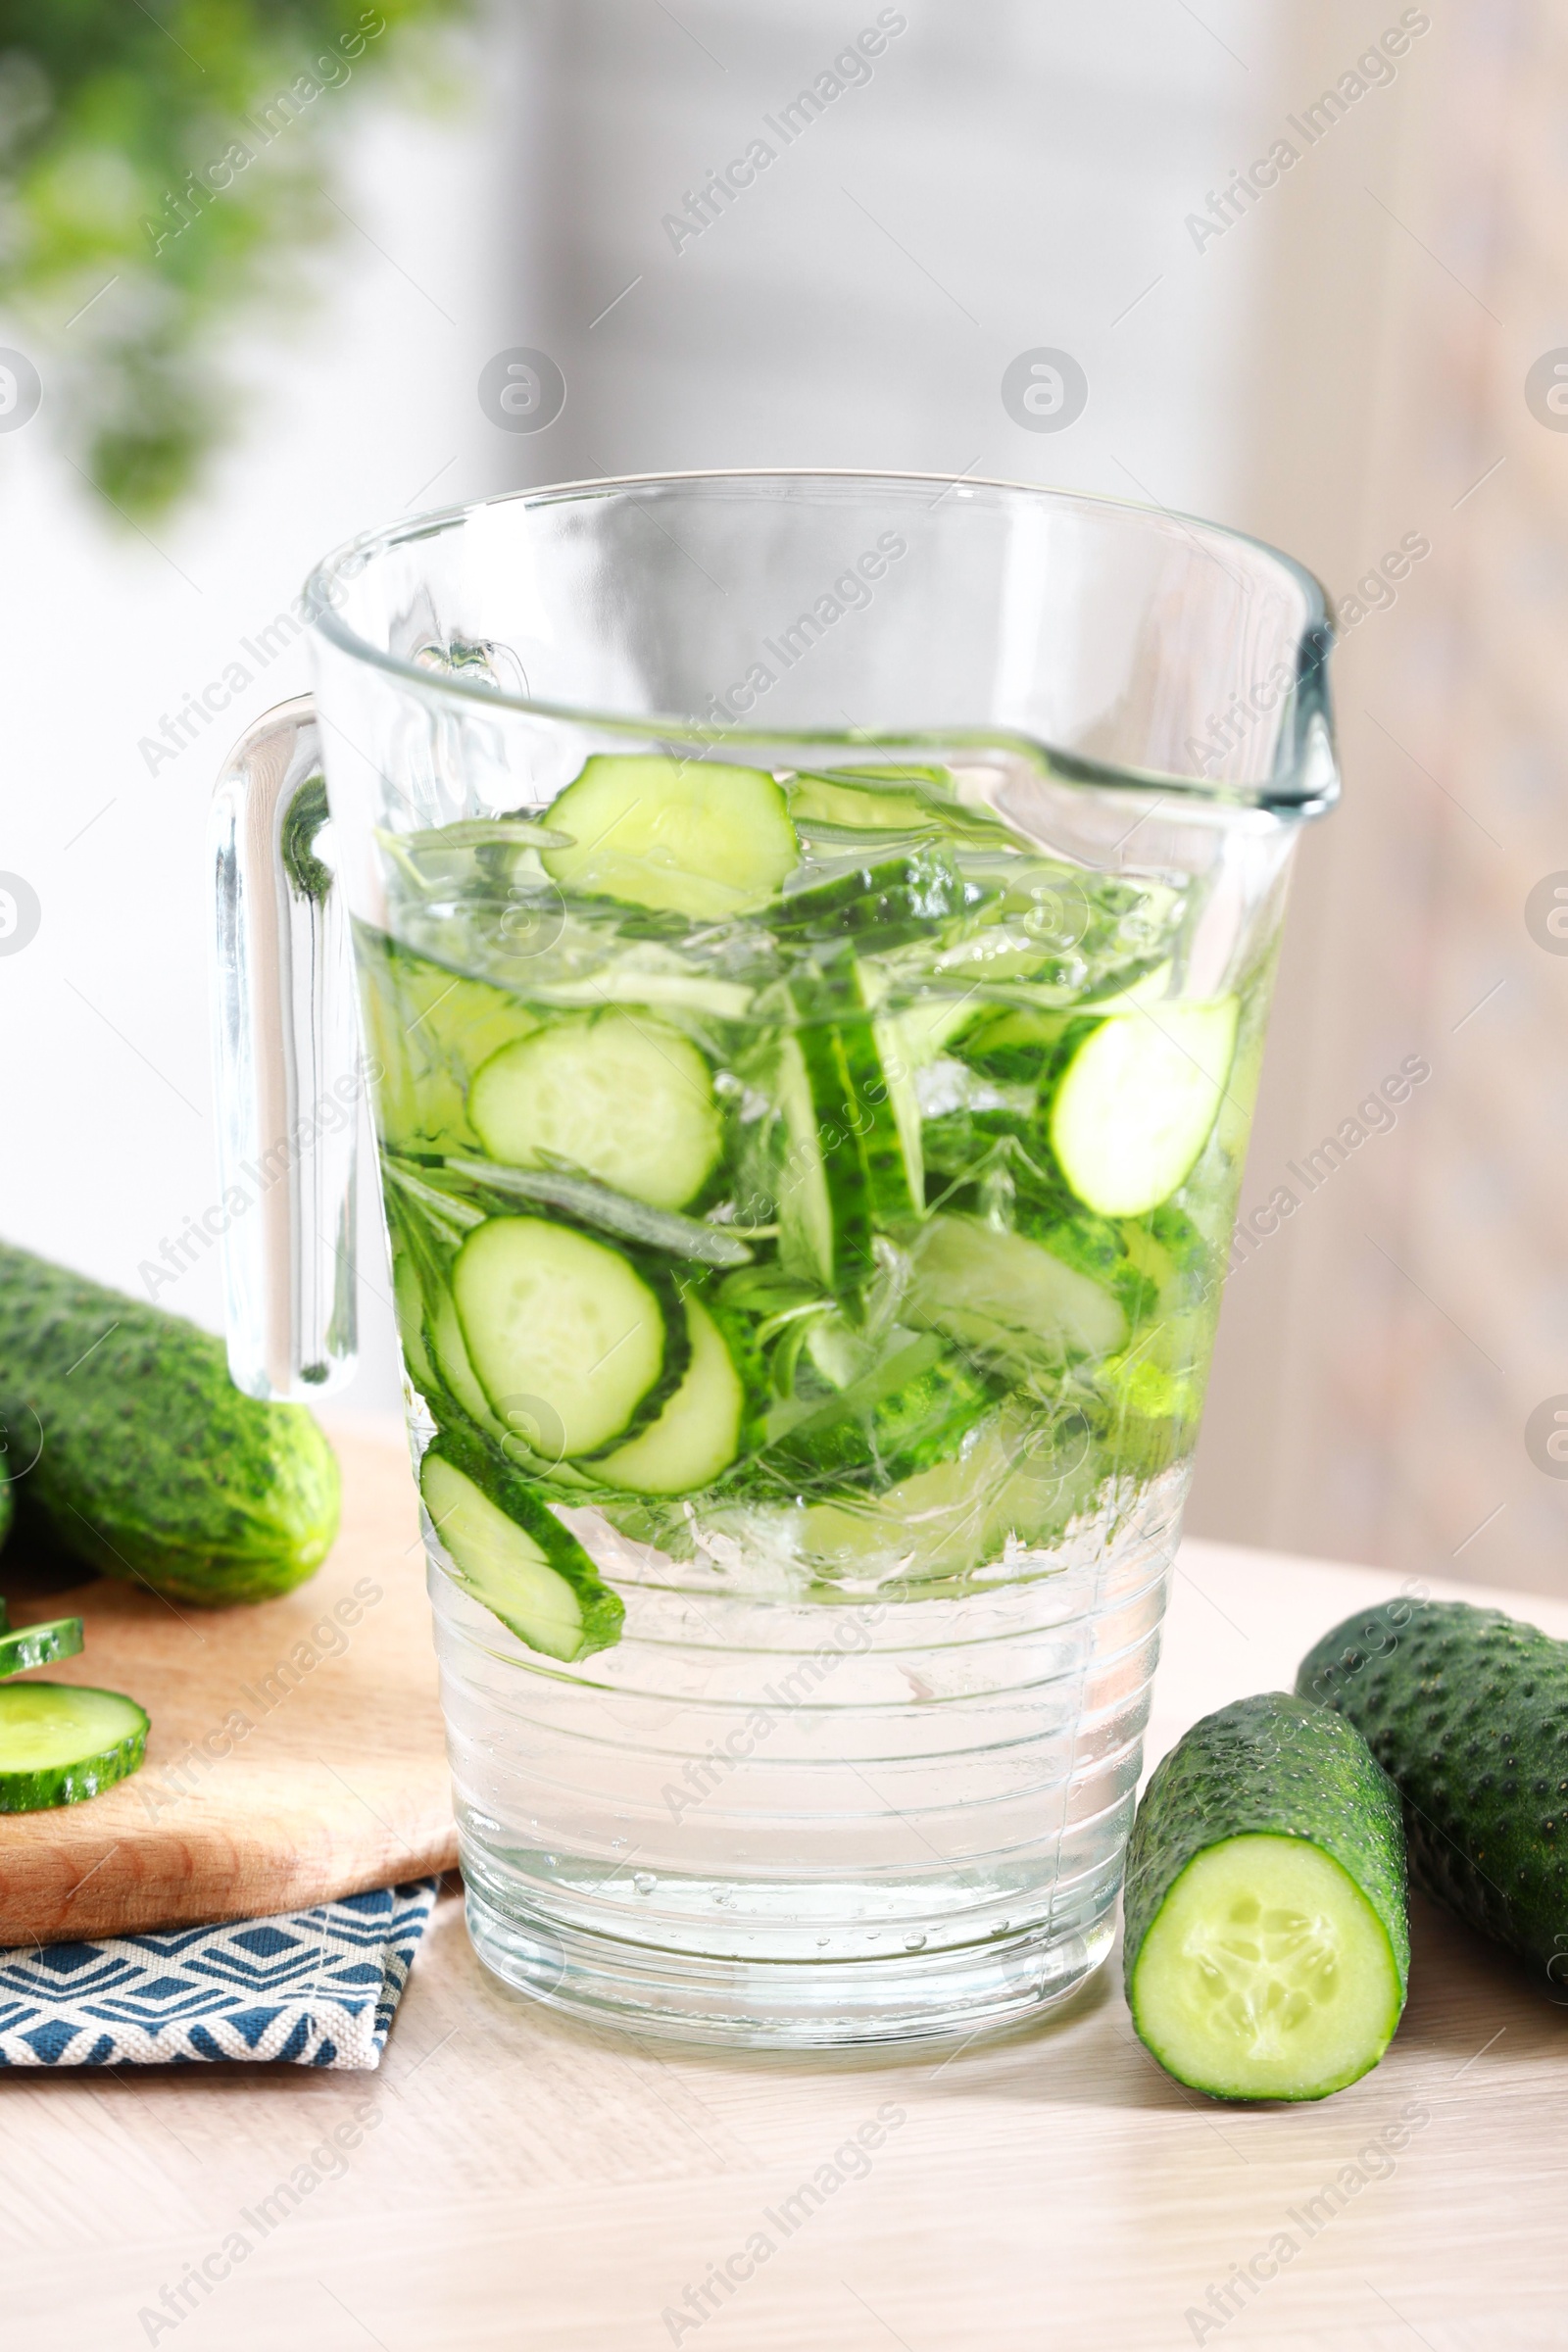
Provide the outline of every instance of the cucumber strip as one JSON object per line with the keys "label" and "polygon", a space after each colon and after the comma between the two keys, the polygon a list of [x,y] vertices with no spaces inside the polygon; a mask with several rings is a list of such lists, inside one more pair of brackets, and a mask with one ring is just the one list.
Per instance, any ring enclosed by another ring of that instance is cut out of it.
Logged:
{"label": "cucumber strip", "polygon": [[[790,1208],[781,1196],[781,1222],[804,1223],[814,1251],[808,1263],[839,1294],[851,1293],[867,1278],[874,1264],[873,1231],[906,1228],[923,1212],[924,1182],[920,1119],[911,1074],[898,1058],[897,1043],[888,1027],[871,1016],[857,967],[830,983],[798,982],[793,992],[797,1010],[806,1017],[796,1041],[809,1105],[809,1130],[799,1090],[786,1094],[784,1108],[804,1201]],[[828,1008],[851,1016],[830,1021],[819,1017]]]}
{"label": "cucumber strip", "polygon": [[947,848],[923,844],[876,864],[862,863],[787,895],[773,922],[786,933],[814,933],[831,937],[863,936],[890,946],[902,940],[926,937],[935,925],[971,912],[992,895],[984,886],[967,879]]}
{"label": "cucumber strip", "polygon": [[135,1771],[143,1760],[150,1719],[137,1703],[122,1694],[97,1689],[45,1683],[0,1684],[0,1813],[27,1812],[90,1799]]}
{"label": "cucumber strip", "polygon": [[545,852],[543,861],[554,880],[569,889],[702,921],[721,921],[766,906],[799,860],[799,847],[783,791],[763,770],[712,761],[689,762],[654,756],[600,755],[593,758],[548,811],[551,826],[573,835],[573,847]]}
{"label": "cucumber strip", "polygon": [[467,1110],[489,1157],[522,1169],[566,1163],[622,1194],[661,1209],[678,1210],[699,1192],[720,1154],[722,1130],[708,1063],[684,1035],[652,1017],[613,1010],[560,1021],[503,1050],[480,1068],[469,1091]]}
{"label": "cucumber strip", "polygon": [[745,1388],[718,1328],[698,1298],[688,1298],[686,1307],[691,1345],[690,1363],[683,1383],[656,1420],[628,1444],[595,1460],[595,1475],[609,1484],[647,1494],[676,1495],[710,1486],[740,1452],[746,1398]]}
{"label": "cucumber strip", "polygon": [[967,1214],[934,1216],[910,1250],[913,1278],[902,1312],[912,1322],[941,1330],[991,1362],[1023,1375],[1069,1360],[1104,1356],[1125,1345],[1128,1319],[1116,1298],[1101,1284],[1017,1233],[1001,1231]]}
{"label": "cucumber strip", "polygon": [[1205,1147],[1219,1110],[1234,1054],[1239,1009],[1235,997],[1204,1004],[1175,1004],[1157,1013],[1145,1009],[1101,1020],[1074,1053],[1060,1078],[1050,1114],[1050,1143],[1069,1187],[1086,1205],[1107,1216],[1141,1216],[1169,1199],[1187,1179]]}
{"label": "cucumber strip", "polygon": [[800,1040],[791,1033],[781,1038],[773,1086],[784,1133],[785,1158],[777,1189],[780,1229],[780,1257],[785,1270],[834,1289],[835,1232],[810,1081]]}
{"label": "cucumber strip", "polygon": [[0,1680],[79,1653],[83,1646],[83,1627],[80,1617],[36,1623],[0,1634]]}
{"label": "cucumber strip", "polygon": [[524,1479],[476,1442],[444,1430],[427,1449],[420,1467],[420,1490],[431,1528],[455,1569],[458,1581],[528,1646],[567,1663],[612,1644],[619,1637],[625,1611],[618,1595],[602,1582],[591,1558]]}
{"label": "cucumber strip", "polygon": [[564,1455],[580,1455],[634,1433],[640,1418],[653,1418],[684,1373],[689,1348],[684,1318],[668,1281],[635,1268],[617,1251],[567,1227],[531,1217],[497,1217],[471,1233],[453,1265],[452,1296],[468,1361],[492,1411],[505,1425],[509,1412],[524,1404]]}
{"label": "cucumber strip", "polygon": [[1125,1984],[1135,2029],[1160,2064],[1178,2080],[1216,2098],[1313,2100],[1352,2082],[1377,2063],[1398,2024],[1409,1976],[1404,1842],[1397,1793],[1359,1736],[1340,1716],[1276,1691],[1236,1702],[1198,1723],[1157,1768],[1140,1805],[1129,1849],[1124,1948]]}
{"label": "cucumber strip", "polygon": [[493,1206],[509,1198],[540,1202],[641,1247],[662,1250],[668,1255],[731,1269],[752,1262],[754,1251],[731,1230],[647,1205],[591,1181],[550,1171],[517,1170],[456,1157],[442,1162],[442,1170],[493,1196]]}

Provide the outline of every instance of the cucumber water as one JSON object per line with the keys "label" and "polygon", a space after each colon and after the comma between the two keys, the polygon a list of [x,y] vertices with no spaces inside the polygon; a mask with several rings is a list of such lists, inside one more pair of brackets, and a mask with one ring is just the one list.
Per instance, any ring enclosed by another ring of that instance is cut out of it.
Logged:
{"label": "cucumber water", "polygon": [[798,773],[657,757],[597,755],[541,813],[426,826],[386,858],[386,922],[358,928],[405,1360],[431,1458],[424,1499],[453,1581],[527,1646],[564,1661],[614,1642],[616,1580],[759,1561],[792,1592],[953,1596],[1049,1573],[1073,1532],[1176,1509],[1196,1434],[1253,1083],[1267,971],[1261,960],[1221,993],[1187,977],[1199,907],[1190,884],[1069,866],[936,766]]}

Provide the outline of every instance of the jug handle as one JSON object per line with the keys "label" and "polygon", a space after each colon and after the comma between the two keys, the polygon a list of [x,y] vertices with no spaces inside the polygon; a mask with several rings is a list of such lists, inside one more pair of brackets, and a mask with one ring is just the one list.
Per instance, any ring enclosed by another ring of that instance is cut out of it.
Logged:
{"label": "jug handle", "polygon": [[356,1198],[359,1100],[375,1069],[361,1056],[347,913],[330,864],[330,821],[314,702],[305,695],[273,708],[241,736],[220,777],[214,797],[211,841],[215,871],[214,1033],[222,1223],[220,1235],[229,1368],[236,1387],[257,1398],[313,1402],[352,1378],[357,1354]]}

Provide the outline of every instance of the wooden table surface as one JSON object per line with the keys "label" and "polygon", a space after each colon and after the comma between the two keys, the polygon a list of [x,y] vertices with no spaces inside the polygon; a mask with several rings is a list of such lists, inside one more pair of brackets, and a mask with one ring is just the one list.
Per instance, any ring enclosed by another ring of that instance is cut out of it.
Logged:
{"label": "wooden table surface", "polygon": [[[1373,2076],[1315,2108],[1240,2111],[1214,2106],[1169,2082],[1132,2038],[1114,1959],[1066,2014],[1013,2040],[873,2063],[690,2056],[593,2034],[526,2004],[481,1973],[453,1898],[440,1906],[378,2075],[324,2075],[276,2066],[9,2076],[0,2081],[4,2341],[35,2352],[95,2352],[174,2341],[183,2352],[622,2352],[701,2341],[702,2352],[1043,2351],[1209,2345],[1448,2352],[1568,2345],[1568,2232],[1564,2197],[1568,2020],[1501,1956],[1433,1910],[1417,1909],[1411,2000],[1395,2045]],[[1302,1648],[1342,1614],[1394,1589],[1388,1576],[1191,1543],[1178,1570],[1150,1754],[1229,1696],[1288,1683]],[[884,2135],[864,2169],[846,2153],[843,2185],[786,2235],[769,2215],[879,2116]],[[175,2322],[159,2299],[206,2257],[220,2279]],[[684,2298],[727,2261],[741,2279],[698,2322]],[[309,2185],[268,2232],[255,2227],[257,2204],[288,2179]],[[334,2126],[358,2120],[358,2146],[312,2161]],[[1516,1603],[1555,1633],[1568,1634],[1568,1605]]]}

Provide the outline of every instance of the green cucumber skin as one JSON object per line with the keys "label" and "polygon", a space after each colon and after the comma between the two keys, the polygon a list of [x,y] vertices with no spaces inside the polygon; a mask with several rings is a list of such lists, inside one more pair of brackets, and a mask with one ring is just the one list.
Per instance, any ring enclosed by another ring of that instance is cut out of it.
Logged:
{"label": "green cucumber skin", "polygon": [[1403,1796],[1412,1884],[1489,1937],[1519,1955],[1556,1989],[1568,1975],[1568,1644],[1495,1610],[1460,1603],[1397,1598],[1352,1616],[1326,1634],[1300,1663],[1297,1690],[1353,1723]]}
{"label": "green cucumber skin", "polygon": [[469,1424],[459,1421],[443,1427],[425,1451],[447,1461],[470,1481],[502,1512],[537,1544],[551,1567],[572,1587],[581,1607],[583,1627],[579,1658],[617,1642],[624,1622],[624,1605],[617,1593],[604,1583],[585,1548],[556,1517],[533,1483]]}
{"label": "green cucumber skin", "polygon": [[55,1767],[35,1773],[0,1772],[0,1814],[23,1813],[56,1808],[91,1799],[133,1774],[142,1764],[151,1725],[145,1711],[137,1707],[142,1722],[112,1748],[102,1752],[89,1763]]}
{"label": "green cucumber skin", "polygon": [[1234,1837],[1262,1834],[1305,1838],[1341,1865],[1371,1904],[1389,1938],[1403,2002],[1409,1972],[1405,1842],[1397,1791],[1362,1738],[1345,1718],[1297,1695],[1269,1692],[1236,1701],[1199,1721],[1160,1762],[1143,1794],[1129,1843],[1124,1900],[1124,1982],[1130,2006],[1135,1970],[1146,1936],[1180,1875],[1198,1854]]}
{"label": "green cucumber skin", "polygon": [[81,1652],[83,1645],[83,1624],[80,1618],[39,1622],[16,1629],[0,1630],[0,1679],[5,1679]]}
{"label": "green cucumber skin", "polygon": [[39,1459],[16,1488],[23,1514],[40,1524],[59,1547],[104,1574],[141,1584],[173,1600],[212,1605],[266,1599],[291,1590],[321,1565],[337,1533],[341,1493],[336,1460],[321,1430],[305,1408],[251,1399],[232,1386],[221,1343],[189,1322],[0,1243],[0,1419],[19,1429],[35,1413],[44,1435]]}

